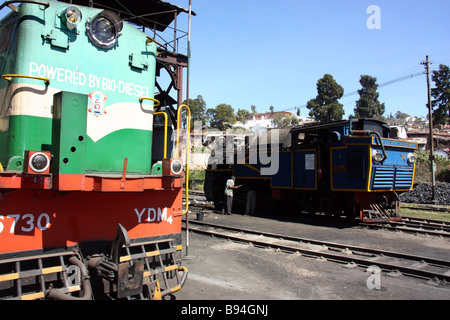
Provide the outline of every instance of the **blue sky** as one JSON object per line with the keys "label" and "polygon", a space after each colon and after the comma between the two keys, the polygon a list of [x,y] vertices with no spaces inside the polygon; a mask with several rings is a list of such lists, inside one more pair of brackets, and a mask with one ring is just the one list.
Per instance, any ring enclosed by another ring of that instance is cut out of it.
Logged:
{"label": "blue sky", "polygon": [[[419,1],[415,0],[318,0],[314,1],[298,0],[192,0],[192,8],[198,15],[192,19],[191,43],[190,98],[202,95],[208,107],[212,108],[221,103],[230,104],[236,111],[240,108],[250,110],[250,105],[255,105],[258,112],[266,112],[272,104],[276,111],[288,110],[295,113],[295,106],[301,106],[301,116],[307,116],[309,111],[305,108],[306,102],[317,95],[316,82],[326,73],[330,73],[348,94],[360,89],[359,79],[361,75],[366,74],[377,77],[378,85],[425,69],[420,63],[430,56],[432,70],[438,69],[440,63],[450,65],[450,20],[448,16],[450,9],[450,0]],[[379,89],[380,101],[386,104],[385,116],[399,111],[418,116],[425,116],[427,112],[426,75],[420,75]],[[365,25],[371,14],[366,13],[369,5],[377,5],[380,9],[381,30],[371,30]],[[346,112],[345,118],[352,114],[359,94],[340,99]],[[189,0],[172,0],[171,3],[188,8]]]}

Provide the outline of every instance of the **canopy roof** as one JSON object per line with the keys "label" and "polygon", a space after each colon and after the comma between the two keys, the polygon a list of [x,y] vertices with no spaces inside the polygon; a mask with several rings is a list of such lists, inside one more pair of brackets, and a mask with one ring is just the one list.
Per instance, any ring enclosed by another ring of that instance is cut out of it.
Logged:
{"label": "canopy roof", "polygon": [[[173,5],[168,2],[160,0],[148,0],[146,1],[138,0],[61,0],[60,1],[78,5],[107,9],[115,12],[125,21],[159,31],[164,31],[175,19],[180,12],[189,13],[188,9],[175,5]],[[192,15],[196,15],[193,11]]]}

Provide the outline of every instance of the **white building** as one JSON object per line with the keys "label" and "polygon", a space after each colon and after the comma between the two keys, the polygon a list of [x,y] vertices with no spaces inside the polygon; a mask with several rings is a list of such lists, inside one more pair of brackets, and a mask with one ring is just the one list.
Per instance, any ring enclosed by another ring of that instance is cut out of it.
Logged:
{"label": "white building", "polygon": [[286,117],[294,117],[298,119],[300,124],[314,121],[310,118],[297,116],[290,112],[283,111],[281,112],[268,112],[264,113],[250,114],[247,118],[246,123],[238,122],[232,126],[235,127],[241,127],[246,129],[251,130],[255,128],[276,128],[277,126],[275,122],[275,116],[278,114],[282,114],[283,118]]}

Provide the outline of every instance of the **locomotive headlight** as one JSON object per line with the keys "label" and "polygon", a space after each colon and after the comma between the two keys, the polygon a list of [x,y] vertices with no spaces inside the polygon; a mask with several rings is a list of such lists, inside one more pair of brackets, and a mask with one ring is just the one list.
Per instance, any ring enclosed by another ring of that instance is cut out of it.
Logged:
{"label": "locomotive headlight", "polygon": [[32,154],[32,155],[29,159],[29,164],[28,162],[29,167],[33,172],[40,173],[44,172],[48,169],[50,164],[50,160],[47,154],[40,152],[39,152]]}
{"label": "locomotive headlight", "polygon": [[123,27],[123,23],[119,17],[112,12],[108,11],[104,11],[99,14],[93,18],[88,20],[86,27],[88,36],[92,43],[99,48],[106,49],[111,48],[115,46],[120,35],[120,31],[121,31]]}
{"label": "locomotive headlight", "polygon": [[182,170],[183,170],[183,166],[181,160],[178,159],[174,159],[171,164],[171,170],[173,174],[177,175],[181,174]]}
{"label": "locomotive headlight", "polygon": [[373,150],[372,153],[372,158],[374,162],[380,162],[384,159],[383,154],[379,151],[377,150]]}
{"label": "locomotive headlight", "polygon": [[82,15],[80,9],[74,6],[69,6],[66,11],[64,17],[65,17],[65,21],[67,28],[71,30],[76,29],[80,22],[82,18]]}
{"label": "locomotive headlight", "polygon": [[413,153],[409,153],[408,155],[408,159],[407,160],[408,164],[412,166],[413,165],[417,162],[417,158],[416,157]]}

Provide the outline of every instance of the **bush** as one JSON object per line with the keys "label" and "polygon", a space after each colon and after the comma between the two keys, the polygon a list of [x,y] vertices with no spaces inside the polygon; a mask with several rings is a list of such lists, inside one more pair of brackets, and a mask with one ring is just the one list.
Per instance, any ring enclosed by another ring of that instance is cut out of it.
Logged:
{"label": "bush", "polygon": [[189,171],[189,178],[193,180],[204,180],[205,178],[205,170],[191,169]]}
{"label": "bush", "polygon": [[205,170],[191,169],[189,171],[190,189],[195,190],[203,190],[204,183],[205,177]]}
{"label": "bush", "polygon": [[436,179],[439,181],[450,183],[450,168],[446,168],[448,169],[444,169],[438,172],[436,176]]}
{"label": "bush", "polygon": [[[415,179],[415,183],[431,183],[430,163],[429,158],[429,151],[416,151],[417,162],[416,167]],[[445,182],[450,182],[450,159],[444,157],[439,155],[435,155],[435,161],[437,170],[436,173],[436,181]]]}

